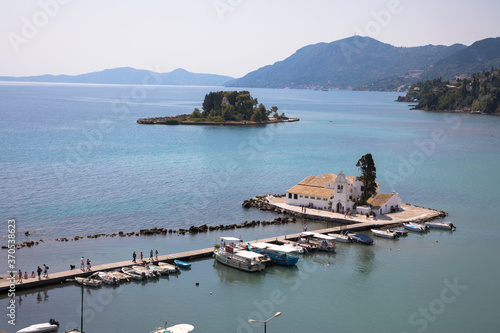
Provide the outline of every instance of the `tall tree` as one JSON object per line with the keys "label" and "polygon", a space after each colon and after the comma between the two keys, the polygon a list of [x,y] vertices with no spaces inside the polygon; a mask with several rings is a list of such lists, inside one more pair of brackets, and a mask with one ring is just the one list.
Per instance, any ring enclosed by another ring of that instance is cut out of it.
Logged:
{"label": "tall tree", "polygon": [[377,188],[376,177],[376,168],[371,154],[369,153],[359,159],[356,165],[360,170],[361,174],[356,179],[362,182],[364,187],[362,192],[361,199],[364,204],[372,196],[376,193]]}

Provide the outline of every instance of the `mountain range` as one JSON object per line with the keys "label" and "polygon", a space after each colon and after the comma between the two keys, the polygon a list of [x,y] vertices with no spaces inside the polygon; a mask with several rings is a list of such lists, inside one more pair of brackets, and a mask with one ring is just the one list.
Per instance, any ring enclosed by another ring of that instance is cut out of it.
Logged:
{"label": "mountain range", "polygon": [[440,77],[445,80],[464,74],[468,75],[495,67],[500,67],[500,38],[489,38],[478,41],[469,46],[454,44],[450,46],[438,45],[429,45],[414,47],[398,47],[378,41],[370,37],[355,36],[328,43],[319,43],[303,47],[285,59],[253,71],[238,79],[221,75],[192,73],[180,68],[168,73],[159,73],[125,67],[78,75],[49,75],[18,77],[0,77],[0,81],[56,82],[71,83],[138,84],[225,86],[230,87],[286,88],[381,90],[406,90],[410,84],[420,80]]}
{"label": "mountain range", "polygon": [[180,68],[166,73],[158,73],[146,70],[140,70],[128,67],[108,69],[102,71],[72,76],[68,75],[49,75],[16,77],[0,77],[0,81],[48,82],[69,83],[118,84],[133,84],[137,85],[146,84],[169,85],[190,85],[213,86],[222,86],[226,81],[234,79],[233,77],[213,74],[208,74],[192,73]]}

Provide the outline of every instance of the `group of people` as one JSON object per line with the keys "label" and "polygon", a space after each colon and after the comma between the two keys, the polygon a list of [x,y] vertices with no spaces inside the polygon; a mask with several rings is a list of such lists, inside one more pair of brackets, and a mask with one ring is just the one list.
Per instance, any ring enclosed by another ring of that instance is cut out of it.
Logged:
{"label": "group of people", "polygon": [[[89,258],[87,258],[86,263],[87,266],[86,271],[91,271],[91,262]],[[85,260],[83,256],[81,258],[81,267],[80,267],[82,271],[85,271]]]}
{"label": "group of people", "polygon": [[[35,278],[35,271],[32,271],[31,275],[28,275],[27,271],[23,272],[25,273],[23,274],[21,269],[19,269],[17,274],[18,282],[23,284],[23,280],[27,280],[30,278]],[[48,273],[49,267],[45,264],[44,263],[43,268],[43,270],[39,265],[37,268],[37,272],[38,278],[40,281],[41,277],[48,278]],[[13,277],[15,273],[11,272],[11,276]]]}
{"label": "group of people", "polygon": [[[153,256],[155,253],[155,260],[158,260],[158,255],[159,253],[157,249],[156,249],[154,253],[153,252],[152,248],[150,251],[150,261],[153,261]],[[134,250],[132,257],[133,255],[133,262],[136,262],[137,256],[135,251]],[[140,260],[143,261],[144,257],[142,250],[140,253]]]}

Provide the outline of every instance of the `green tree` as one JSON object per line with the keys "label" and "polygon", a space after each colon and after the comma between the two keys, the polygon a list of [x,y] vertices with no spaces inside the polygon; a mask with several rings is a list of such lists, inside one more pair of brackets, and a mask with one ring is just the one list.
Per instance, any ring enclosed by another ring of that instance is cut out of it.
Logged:
{"label": "green tree", "polygon": [[376,193],[377,188],[376,177],[376,168],[371,154],[369,153],[359,159],[356,165],[360,170],[361,175],[357,177],[357,180],[363,182],[364,190],[361,195],[361,200],[364,204],[372,196]]}
{"label": "green tree", "polygon": [[192,118],[201,118],[201,113],[199,109],[197,108],[195,108],[191,115]]}

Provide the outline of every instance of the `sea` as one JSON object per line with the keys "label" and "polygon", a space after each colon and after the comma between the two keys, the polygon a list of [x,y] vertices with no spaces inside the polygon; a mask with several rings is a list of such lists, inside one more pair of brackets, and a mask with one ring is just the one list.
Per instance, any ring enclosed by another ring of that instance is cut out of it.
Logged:
{"label": "sea", "polygon": [[[85,238],[89,235],[137,231],[148,228],[187,229],[191,226],[230,224],[256,220],[273,220],[278,214],[240,207],[243,201],[262,194],[282,194],[307,176],[343,172],[347,175],[360,175],[356,163],[364,154],[372,153],[382,193],[398,192],[404,203],[446,211],[457,231],[434,231],[394,240],[377,238],[374,246],[338,243],[336,252],[302,254],[296,267],[271,267],[260,273],[246,273],[216,263],[213,258],[193,261],[191,269],[160,280],[84,290],[84,332],[149,332],[158,326],[190,323],[196,332],[376,332],[498,332],[500,325],[500,304],[499,217],[500,117],[412,110],[408,104],[394,102],[400,93],[247,88],[267,109],[276,106],[288,116],[301,118],[299,122],[246,127],[137,125],[137,118],[184,114],[200,108],[205,94],[225,87],[20,83],[0,82],[0,244],[5,245],[13,234],[17,243],[39,240],[39,245],[15,251],[15,268],[30,273],[46,263],[52,273],[79,266],[80,257],[90,258],[93,265],[132,259],[132,251],[148,256],[150,249],[158,250],[160,255],[210,247],[218,236],[234,236],[252,240],[299,232],[307,225],[309,231],[333,225],[299,219],[294,223],[196,234]],[[81,288],[72,282],[53,286],[16,292],[14,296],[0,295],[0,330],[10,332],[54,318],[61,323],[58,333],[80,326]],[[5,276],[9,270],[7,249],[0,250],[0,275]],[[9,323],[9,300],[15,299],[15,326]],[[278,312],[282,313],[265,324],[248,320],[265,321]]]}

